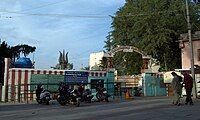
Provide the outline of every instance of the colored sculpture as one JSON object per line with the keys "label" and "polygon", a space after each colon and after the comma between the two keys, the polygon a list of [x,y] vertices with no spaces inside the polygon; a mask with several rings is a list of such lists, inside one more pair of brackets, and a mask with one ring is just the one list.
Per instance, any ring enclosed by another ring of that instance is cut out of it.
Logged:
{"label": "colored sculpture", "polygon": [[69,52],[65,53],[64,49],[62,54],[61,50],[60,52],[59,50],[60,55],[58,61],[59,63],[56,65],[57,66],[52,68],[56,69],[64,69],[62,70],[66,69],[70,69],[69,70],[73,68],[73,64],[68,63],[68,53]]}

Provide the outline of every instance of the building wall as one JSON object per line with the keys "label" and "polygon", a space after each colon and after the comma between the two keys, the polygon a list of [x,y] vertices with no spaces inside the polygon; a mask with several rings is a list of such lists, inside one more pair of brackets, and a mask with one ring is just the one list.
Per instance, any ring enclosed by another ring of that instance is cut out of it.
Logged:
{"label": "building wall", "polygon": [[[188,41],[183,41],[182,45],[183,43],[182,54],[182,69],[189,69],[191,68],[190,55],[190,47]],[[198,54],[197,50],[200,49],[200,39],[198,40],[193,40],[193,45],[194,59],[194,63],[195,65],[199,65],[200,67],[200,61],[198,59]]]}
{"label": "building wall", "polygon": [[[190,46],[188,40],[188,33],[184,34],[181,34],[180,37],[180,47],[182,51],[182,69],[185,70],[190,70],[191,66],[190,57]],[[199,60],[200,55],[200,51],[198,53],[198,49],[200,50],[200,31],[197,31],[193,34],[192,35],[193,50],[194,56],[194,65],[196,65],[200,66],[200,58]],[[196,86],[197,94],[199,97],[200,93],[200,74],[198,73],[196,73],[195,76]],[[185,95],[185,91],[183,91],[183,95]]]}
{"label": "building wall", "polygon": [[[2,101],[17,101],[15,100],[21,101],[19,100],[25,101],[34,99],[32,91],[30,91],[31,89],[30,85],[31,83],[31,76],[34,75],[56,75],[64,75],[64,74],[66,70],[57,70],[33,69],[15,68],[10,68],[9,70],[9,59],[5,59],[6,63],[5,68],[6,69],[4,79],[4,84],[2,90]],[[107,80],[111,79],[107,76],[107,71],[88,71],[89,73],[88,79],[92,78],[93,77],[97,78],[102,77]],[[113,81],[114,80],[114,76],[112,76]]]}
{"label": "building wall", "polygon": [[91,53],[90,55],[89,64],[90,70],[91,70],[93,66],[100,64],[103,57],[110,57],[109,54],[105,53],[103,51],[101,52]]}
{"label": "building wall", "polygon": [[90,70],[91,70],[93,66],[100,64],[100,59],[101,61],[104,55],[104,52],[98,52],[96,53],[91,53],[90,55],[89,64]]}

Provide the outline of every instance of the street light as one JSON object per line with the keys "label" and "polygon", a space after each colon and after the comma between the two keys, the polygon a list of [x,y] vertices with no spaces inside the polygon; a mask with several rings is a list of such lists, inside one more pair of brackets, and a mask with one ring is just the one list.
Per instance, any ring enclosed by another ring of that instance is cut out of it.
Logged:
{"label": "street light", "polygon": [[191,72],[193,80],[194,87],[193,91],[193,95],[196,99],[197,97],[196,82],[195,78],[194,63],[194,59],[193,46],[191,34],[191,27],[190,20],[189,9],[188,0],[186,0],[186,11],[187,19],[188,33],[189,43],[190,47],[189,45],[190,51],[190,56],[191,68]]}

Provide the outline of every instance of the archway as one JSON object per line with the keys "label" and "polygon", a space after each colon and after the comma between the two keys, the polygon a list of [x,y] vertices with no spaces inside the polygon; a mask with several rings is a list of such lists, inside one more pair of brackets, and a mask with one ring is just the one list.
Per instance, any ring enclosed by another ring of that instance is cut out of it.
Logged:
{"label": "archway", "polygon": [[119,46],[118,44],[118,46],[108,52],[108,53],[110,56],[107,62],[107,69],[112,69],[113,67],[113,63],[112,58],[115,54],[116,53],[120,51],[127,52],[136,52],[142,55],[143,63],[142,67],[141,68],[141,73],[143,73],[150,69],[152,62],[152,60],[156,60],[154,59],[150,56],[148,55],[144,52],[135,47],[131,46]]}

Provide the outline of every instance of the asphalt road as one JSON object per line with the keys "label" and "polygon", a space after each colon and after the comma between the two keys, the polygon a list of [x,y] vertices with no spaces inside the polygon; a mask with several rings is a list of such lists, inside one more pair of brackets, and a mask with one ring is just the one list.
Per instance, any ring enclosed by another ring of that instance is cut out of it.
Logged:
{"label": "asphalt road", "polygon": [[80,107],[76,107],[72,105],[60,106],[56,101],[52,101],[50,105],[39,105],[35,103],[29,104],[0,104],[0,120],[134,120],[132,119],[139,120],[200,120],[200,100],[195,100],[195,105],[191,106],[192,105],[187,105],[175,106],[171,104],[171,100],[166,97],[156,97],[154,98],[140,98],[132,100],[126,101],[114,101],[107,103],[108,102],[94,103],[82,103]]}

